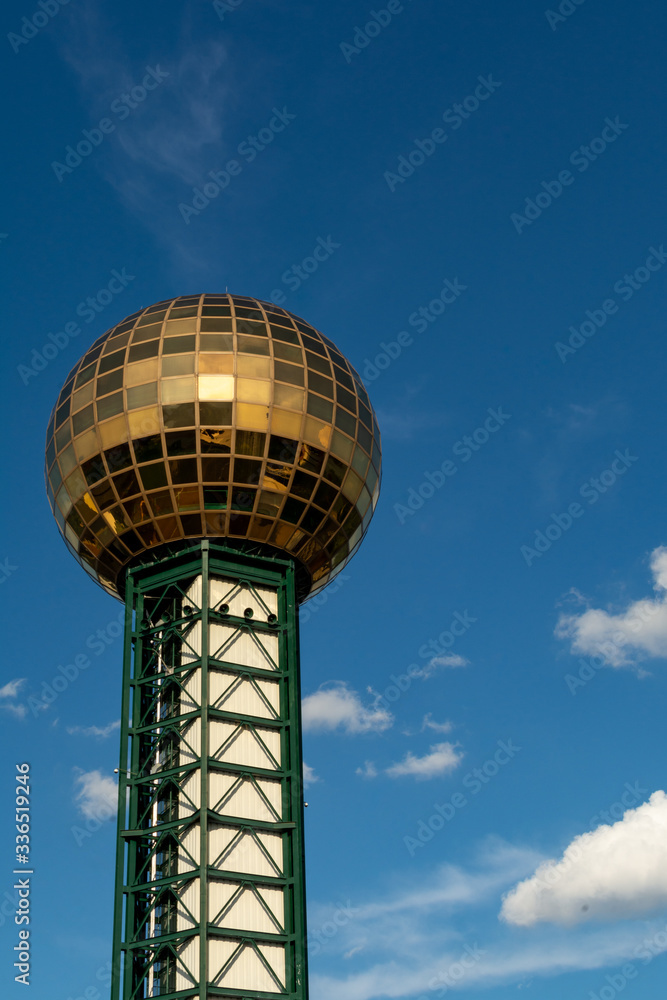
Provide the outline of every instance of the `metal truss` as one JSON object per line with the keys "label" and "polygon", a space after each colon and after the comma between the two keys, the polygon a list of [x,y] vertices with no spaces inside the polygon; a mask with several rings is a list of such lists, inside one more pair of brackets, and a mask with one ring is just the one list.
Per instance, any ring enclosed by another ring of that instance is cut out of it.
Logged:
{"label": "metal truss", "polygon": [[163,1000],[307,999],[307,975],[298,622],[294,563],[271,552],[251,554],[203,539],[158,561],[130,568],[126,583],[126,622],[122,714],[112,1000],[138,1000],[159,995]]}

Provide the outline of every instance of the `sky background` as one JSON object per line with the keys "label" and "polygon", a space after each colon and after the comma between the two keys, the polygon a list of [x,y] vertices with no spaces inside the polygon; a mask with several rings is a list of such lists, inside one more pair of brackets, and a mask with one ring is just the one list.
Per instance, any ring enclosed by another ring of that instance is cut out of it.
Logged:
{"label": "sky background", "polygon": [[[311,1000],[418,1000],[443,996],[568,998],[663,997],[667,943],[667,812],[664,729],[667,641],[665,320],[667,219],[664,194],[666,9],[647,0],[543,4],[532,0],[454,4],[428,0],[366,2],[87,0],[19,2],[3,8],[0,66],[5,137],[0,246],[4,279],[4,382],[0,405],[6,449],[0,564],[5,642],[0,697],[0,979],[4,996],[23,996],[13,968],[14,765],[28,760],[32,774],[32,1000],[97,1000],[108,995],[115,827],[112,817],[121,678],[120,606],[91,583],[65,549],[50,513],[43,485],[44,436],[51,408],[71,366],[100,334],[132,312],[164,298],[208,291],[274,298],[329,336],[364,376],[383,432],[384,475],[380,503],[361,551],[329,590],[301,610],[307,809]],[[45,708],[52,680],[82,653],[91,663]],[[232,160],[241,166],[209,204],[194,192]],[[285,124],[252,158],[244,145],[278,114]],[[330,250],[315,272],[295,271],[320,242]],[[80,161],[66,150],[84,140],[84,129],[101,141]],[[109,300],[111,271],[125,275],[125,288]],[[152,70],[153,91],[130,94]]]}

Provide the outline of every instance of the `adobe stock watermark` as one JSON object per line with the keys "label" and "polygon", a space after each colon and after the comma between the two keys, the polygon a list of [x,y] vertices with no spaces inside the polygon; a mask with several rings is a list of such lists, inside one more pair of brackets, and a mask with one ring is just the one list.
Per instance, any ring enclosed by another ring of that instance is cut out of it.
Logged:
{"label": "adobe stock watermark", "polygon": [[[468,805],[469,799],[461,790],[455,792],[443,803],[433,803],[434,812],[425,820],[419,820],[415,832],[415,836],[404,836],[403,841],[410,856],[414,857],[416,852],[428,843],[464,808]],[[472,797],[476,797],[523,748],[514,745],[512,739],[497,741],[497,751],[483,763],[481,767],[470,769],[462,780],[461,785]]]}
{"label": "adobe stock watermark", "polygon": [[[434,154],[437,148],[448,140],[450,134],[441,127],[435,127],[426,139],[414,139],[414,148],[406,154],[399,155],[395,171],[385,171],[383,177],[392,193],[411,176],[426,160]],[[457,131],[480,107],[487,99],[503,85],[489,76],[478,76],[478,84],[472,93],[465,97],[461,103],[454,104],[442,114],[442,119],[450,128],[452,132]]]}
{"label": "adobe stock watermark", "polygon": [[[437,297],[431,300],[427,305],[423,305],[409,315],[407,324],[419,333],[423,333],[469,288],[456,278],[446,279]],[[414,343],[413,335],[405,330],[401,330],[394,341],[380,343],[381,350],[373,359],[365,358],[363,364],[362,379],[367,386],[374,381],[400,356],[403,351]]]}
{"label": "adobe stock watermark", "polygon": [[[520,552],[529,568],[537,558],[541,558],[563,535],[570,530],[574,523],[584,515],[587,509],[578,502],[571,502],[563,513],[553,513],[546,527],[535,531],[533,545],[521,545]],[[580,496],[588,501],[589,506],[596,504],[599,500],[628,470],[639,459],[626,448],[623,452],[616,450],[614,458],[609,467],[596,476],[583,483],[579,490]]]}
{"label": "adobe stock watermark", "polygon": [[[63,182],[65,176],[69,175],[103,143],[106,137],[116,131],[116,123],[111,117],[105,116],[98,122],[97,127],[82,130],[82,138],[76,143],[76,147],[69,145],[65,148],[64,162],[52,161],[51,166],[59,183]],[[157,89],[170,74],[161,70],[159,64],[155,68],[147,66],[145,75],[141,83],[134,86],[128,91],[123,93],[111,103],[109,111],[120,122],[124,121],[132,112],[143,103],[151,92]]]}
{"label": "adobe stock watermark", "polygon": [[233,12],[241,6],[246,0],[213,0],[213,7],[221,21],[225,21],[225,15]]}
{"label": "adobe stock watermark", "polygon": [[[617,661],[624,647],[629,640],[627,633],[619,629],[603,642],[597,644],[598,653],[586,658],[578,658],[579,669],[576,675],[569,673],[564,676],[564,681],[573,697],[582,688],[586,687],[597,675],[600,670],[609,667],[610,661]],[[648,621],[661,609],[657,605],[646,603],[626,622],[626,626],[633,634],[639,632]]]}
{"label": "adobe stock watermark", "polygon": [[[605,325],[608,318],[618,312],[619,304],[614,298],[608,298],[603,301],[599,308],[585,311],[586,318],[579,326],[569,325],[570,336],[565,344],[558,340],[554,345],[557,354],[563,364],[567,362],[569,356],[573,355]],[[651,245],[644,263],[630,273],[626,273],[614,283],[613,290],[621,299],[623,303],[627,302],[650,281],[653,274],[661,270],[667,260],[667,255],[662,244],[657,249]]]}
{"label": "adobe stock watermark", "polygon": [[[565,189],[573,184],[576,178],[569,170],[565,169],[559,172],[556,180],[541,182],[541,190],[532,198],[526,198],[523,212],[511,212],[510,219],[517,233],[521,234],[526,227],[532,225],[563,193]],[[607,117],[600,135],[589,141],[588,145],[581,145],[570,154],[569,163],[581,173],[585,172],[630,125],[621,122],[617,115],[613,120]]]}
{"label": "adobe stock watermark", "polygon": [[355,26],[352,43],[342,41],[339,46],[346,62],[350,64],[354,55],[358,55],[369,46],[372,40],[380,35],[383,29],[389,26],[395,16],[400,14],[406,9],[400,0],[388,0],[386,7],[379,10],[370,10],[369,15],[369,20],[363,27]]}
{"label": "adobe stock watermark", "polygon": [[[72,658],[71,662],[58,666],[57,671],[50,682],[44,681],[40,693],[41,697],[37,698],[31,695],[27,700],[27,704],[35,718],[51,705],[91,666],[93,662],[87,652],[79,652]],[[124,608],[116,618],[111,620],[104,629],[98,629],[89,635],[85,641],[85,649],[89,651],[96,657],[101,656],[110,645],[123,635],[126,613]]]}
{"label": "adobe stock watermark", "polygon": [[[178,210],[185,224],[189,225],[193,217],[198,217],[222,192],[228,188],[233,178],[239,176],[243,170],[243,163],[236,159],[229,159],[223,169],[209,171],[208,177],[212,179],[193,189],[193,198],[191,204],[179,203]],[[273,142],[277,134],[285,130],[296,117],[283,106],[282,110],[274,107],[272,116],[267,125],[259,129],[256,135],[249,135],[237,146],[237,154],[247,164],[252,163],[260,153]]]}
{"label": "adobe stock watermark", "polygon": [[[400,524],[404,524],[407,518],[412,516],[425,505],[446,482],[458,472],[459,468],[452,459],[446,458],[435,471],[424,473],[424,480],[415,488],[411,487],[408,491],[406,504],[395,503],[393,507]],[[469,435],[465,435],[452,446],[452,454],[461,458],[462,464],[469,462],[475,453],[479,452],[498,431],[511,419],[511,415],[503,412],[502,406],[495,409],[487,409],[489,416]]]}
{"label": "adobe stock watermark", "polygon": [[308,953],[311,957],[318,954],[327,941],[336,936],[341,929],[357,916],[359,911],[352,908],[350,900],[345,903],[339,902],[330,920],[324,921],[317,930],[312,930],[309,926],[307,938]]}
{"label": "adobe stock watermark", "polygon": [[321,607],[325,605],[331,596],[340,590],[351,578],[342,571],[335,578],[326,588],[323,592],[317,594],[311,598],[303,605],[299,605],[299,624],[302,625],[309,621],[313,614],[317,613]]}
{"label": "adobe stock watermark", "polygon": [[[466,945],[458,960],[451,963],[446,970],[440,972],[428,982],[428,990],[437,991],[437,997],[443,997],[451,990],[457,989],[468,973],[482,958],[487,953],[476,944]],[[417,1000],[428,1000],[428,998],[421,996]]]}
{"label": "adobe stock watermark", "polygon": [[[318,270],[322,263],[327,261],[341,245],[333,240],[330,234],[326,239],[318,236],[315,246],[310,255],[306,256],[299,264],[294,264],[281,274],[281,282],[294,292]],[[283,305],[287,299],[286,294],[279,288],[275,288],[270,293],[269,300],[279,306]]]}
{"label": "adobe stock watermark", "polygon": [[10,563],[9,557],[5,557],[4,560],[0,561],[0,585],[5,583],[14,573],[18,571],[19,567]]}
{"label": "adobe stock watermark", "polygon": [[[73,320],[64,324],[62,329],[47,334],[47,339],[40,349],[32,348],[30,363],[17,365],[17,372],[24,385],[28,385],[30,379],[38,375],[63,351],[67,348],[71,340],[79,336],[82,331],[80,324]],[[105,286],[97,291],[95,295],[89,296],[78,304],[75,310],[75,314],[89,324],[108,307],[127,287],[130,282],[135,280],[135,275],[127,274],[126,267],[119,271],[115,269],[111,271],[111,277]]]}
{"label": "adobe stock watermark", "polygon": [[27,45],[60,11],[62,7],[68,4],[71,0],[38,0],[37,9],[31,16],[22,17],[20,33],[10,32],[7,37],[10,45],[15,53],[19,52],[23,45]]}
{"label": "adobe stock watermark", "polygon": [[[614,1000],[625,988],[631,982],[637,979],[640,971],[635,964],[630,962],[625,964],[615,973],[605,975],[605,985],[596,992],[591,989],[588,1000]],[[640,945],[635,948],[634,957],[640,960],[643,965],[648,965],[659,955],[663,955],[667,947],[667,925],[657,932],[651,937],[645,939]]]}
{"label": "adobe stock watermark", "polygon": [[[431,661],[435,658],[448,654],[459,638],[463,637],[472,625],[477,623],[478,619],[470,615],[467,609],[463,613],[457,611],[453,613],[451,623],[437,637],[420,646],[418,653],[420,658]],[[390,683],[381,694],[376,695],[374,705],[387,711],[392,704],[396,703],[412,686],[415,681],[424,679],[434,673],[434,668],[411,663],[406,669],[406,673],[390,675]],[[466,663],[461,659],[461,664]]]}
{"label": "adobe stock watermark", "polygon": [[555,31],[560,23],[565,23],[570,16],[586,1],[584,0],[561,0],[557,11],[548,8],[544,13],[547,20],[552,30]]}
{"label": "adobe stock watermark", "polygon": [[602,824],[611,825],[615,822],[622,819],[626,811],[644,802],[649,790],[640,786],[639,782],[635,780],[634,784],[625,783],[623,792],[619,799],[608,807],[591,817],[588,822],[588,829],[593,829]]}
{"label": "adobe stock watermark", "polygon": [[76,844],[80,847],[85,840],[93,836],[96,832],[100,830],[105,823],[117,815],[117,803],[101,802],[93,815],[87,816],[83,826],[77,825],[70,826],[70,831]]}
{"label": "adobe stock watermark", "polygon": [[[97,970],[94,981],[106,988],[102,994],[95,984],[88,985],[82,993],[76,997],[70,996],[66,1000],[102,1000],[103,996],[109,998],[109,991],[112,981],[112,971],[113,967],[111,962],[108,962]],[[117,960],[116,971],[119,975],[121,969],[120,960]]]}

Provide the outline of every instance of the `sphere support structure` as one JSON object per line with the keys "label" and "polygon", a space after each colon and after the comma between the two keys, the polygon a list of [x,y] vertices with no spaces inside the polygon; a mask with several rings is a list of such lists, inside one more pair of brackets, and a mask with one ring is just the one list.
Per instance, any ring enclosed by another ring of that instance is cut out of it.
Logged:
{"label": "sphere support structure", "polygon": [[125,588],[126,616],[119,779],[119,813],[111,1000],[140,1000],[157,995],[165,1000],[249,1000],[307,1000],[304,834],[296,568],[293,559],[257,545],[252,552],[204,538],[160,557],[158,552],[128,569]]}

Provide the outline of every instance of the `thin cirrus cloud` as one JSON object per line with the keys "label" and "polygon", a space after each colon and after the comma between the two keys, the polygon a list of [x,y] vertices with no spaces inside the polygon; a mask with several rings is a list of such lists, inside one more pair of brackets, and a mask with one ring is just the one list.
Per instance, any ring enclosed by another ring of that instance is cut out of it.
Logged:
{"label": "thin cirrus cloud", "polygon": [[422,668],[416,668],[411,671],[410,676],[423,679],[427,679],[433,675],[440,669],[455,668],[464,667],[469,665],[469,661],[462,656],[457,654],[445,654],[432,657]]}
{"label": "thin cirrus cloud", "polygon": [[339,730],[351,735],[383,732],[392,726],[394,720],[392,714],[379,704],[379,698],[375,697],[370,704],[364,705],[356,691],[351,690],[344,682],[332,682],[328,685],[324,685],[317,691],[305,697],[302,702],[302,724],[305,732],[333,732]]}
{"label": "thin cirrus cloud", "polygon": [[116,720],[103,727],[93,725],[86,727],[76,726],[68,727],[67,732],[71,735],[82,735],[88,737],[94,737],[100,739],[106,739],[113,733],[120,728],[121,720]]}
{"label": "thin cirrus cloud", "polygon": [[[95,125],[106,116],[117,126],[82,169],[96,169],[113,189],[126,210],[136,216],[173,256],[183,278],[183,270],[201,277],[209,263],[207,249],[192,238],[177,210],[178,203],[192,197],[192,188],[208,180],[208,172],[223,167],[239,140],[228,141],[229,122],[235,102],[233,73],[226,46],[215,35],[195,43],[190,41],[192,11],[184,10],[180,27],[182,40],[177,48],[146,49],[140,58],[129,59],[126,47],[99,5],[86,5],[60,41],[63,58],[78,76],[88,118],[81,121],[82,129]],[[113,103],[141,83],[149,67],[169,76],[122,120],[111,109]],[[62,136],[61,151],[54,150],[53,160],[61,160],[66,145],[81,136]]]}
{"label": "thin cirrus cloud", "polygon": [[661,546],[651,552],[650,565],[657,597],[645,598],[630,603],[624,610],[614,613],[599,609],[590,608],[580,614],[561,615],[554,632],[558,638],[570,641],[572,654],[598,656],[606,665],[616,668],[635,666],[647,658],[667,658],[667,547]]}
{"label": "thin cirrus cloud", "polygon": [[667,907],[667,796],[660,790],[653,793],[648,802],[625,812],[622,819],[611,825],[603,825],[574,839],[558,861],[543,862],[531,876],[512,888],[503,899],[500,917],[505,923],[526,927],[546,922],[569,926],[589,921],[634,919],[648,916]]}
{"label": "thin cirrus cloud", "polygon": [[427,713],[424,717],[422,724],[421,731],[423,732],[428,729],[443,734],[451,732],[453,728],[452,722],[448,720],[441,723],[434,721],[431,713]]}
{"label": "thin cirrus cloud", "polygon": [[26,678],[18,678],[10,681],[0,688],[0,707],[19,718],[24,718],[27,712],[26,706],[15,701],[21,689],[26,682]]}
{"label": "thin cirrus cloud", "polygon": [[[153,171],[170,175],[188,184],[197,182],[202,169],[216,166],[218,153],[222,151],[226,119],[223,110],[230,105],[231,87],[226,71],[228,59],[225,46],[214,36],[197,45],[183,44],[173,51],[146,51],[142,59],[136,59],[129,65],[127,50],[99,6],[90,5],[84,9],[61,41],[63,56],[78,76],[92,115],[113,116],[112,103],[141,82],[148,66],[168,75],[162,84],[120,120],[115,120],[116,128],[106,148],[120,151],[131,160]],[[184,22],[182,29],[186,35],[189,29]]]}

